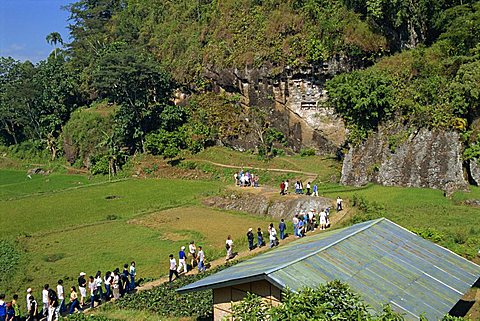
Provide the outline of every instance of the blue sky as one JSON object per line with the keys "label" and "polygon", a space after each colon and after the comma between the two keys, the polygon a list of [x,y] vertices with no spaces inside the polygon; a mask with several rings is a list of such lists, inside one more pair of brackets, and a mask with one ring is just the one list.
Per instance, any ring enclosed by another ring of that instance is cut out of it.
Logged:
{"label": "blue sky", "polygon": [[28,60],[35,62],[46,58],[53,49],[53,47],[47,43],[45,39],[48,34],[55,31],[61,34],[65,43],[69,41],[67,28],[68,24],[67,20],[69,16],[68,12],[60,8],[70,3],[75,2],[75,0],[0,0],[0,56],[10,56],[21,61]]}

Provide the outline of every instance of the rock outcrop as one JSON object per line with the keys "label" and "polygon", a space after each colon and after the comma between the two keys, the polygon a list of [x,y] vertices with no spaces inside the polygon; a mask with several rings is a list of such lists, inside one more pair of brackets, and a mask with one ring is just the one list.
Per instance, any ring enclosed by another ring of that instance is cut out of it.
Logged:
{"label": "rock outcrop", "polygon": [[[287,138],[290,147],[297,151],[304,147],[314,148],[321,154],[335,153],[344,143],[346,135],[344,122],[333,110],[324,104],[327,99],[327,94],[325,88],[326,81],[339,73],[351,71],[356,68],[362,67],[362,63],[342,57],[336,57],[321,65],[292,69],[288,68],[272,76],[272,68],[249,69],[241,70],[235,69],[209,70],[205,72],[205,76],[213,81],[218,91],[222,90],[232,93],[237,93],[241,95],[241,104],[246,107],[258,107],[266,114],[271,125],[282,132]],[[248,135],[227,143],[240,149],[248,149],[255,145],[256,136]]]}
{"label": "rock outcrop", "polygon": [[472,181],[472,183],[477,184],[475,185],[480,186],[480,160],[478,159],[472,159],[470,160],[469,161],[469,169],[470,177]]}
{"label": "rock outcrop", "polygon": [[378,132],[372,135],[361,145],[350,148],[344,159],[342,171],[341,184],[357,186],[372,182],[388,186],[426,187],[445,190],[448,195],[453,190],[464,189],[467,185],[463,172],[461,156],[462,146],[457,132],[450,131],[419,129],[411,133],[402,128],[397,128],[393,131],[381,128]]}
{"label": "rock outcrop", "polygon": [[293,213],[298,213],[301,209],[308,210],[314,208],[318,211],[327,207],[332,207],[336,204],[334,200],[322,197],[300,196],[290,196],[278,199],[270,199],[263,195],[252,194],[248,193],[232,193],[231,195],[222,197],[220,196],[209,198],[203,201],[204,205],[222,209],[239,211],[259,215],[267,215],[279,220],[281,218],[291,220]]}

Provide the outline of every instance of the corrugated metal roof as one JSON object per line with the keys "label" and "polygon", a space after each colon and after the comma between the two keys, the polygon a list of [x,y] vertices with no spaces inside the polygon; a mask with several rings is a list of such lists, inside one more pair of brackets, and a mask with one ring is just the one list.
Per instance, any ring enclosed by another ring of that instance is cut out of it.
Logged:
{"label": "corrugated metal roof", "polygon": [[422,238],[386,219],[379,219],[303,238],[279,248],[260,255],[179,289],[180,293],[227,286],[258,280],[266,280],[282,288],[287,286],[293,290],[298,290],[304,287],[313,287],[331,280],[337,279],[347,283],[355,291],[372,307],[380,309],[383,304],[388,303],[396,310],[405,314],[406,319],[417,319],[424,312],[426,317],[432,320],[440,318],[451,310],[461,297],[480,278],[480,267],[448,250]]}

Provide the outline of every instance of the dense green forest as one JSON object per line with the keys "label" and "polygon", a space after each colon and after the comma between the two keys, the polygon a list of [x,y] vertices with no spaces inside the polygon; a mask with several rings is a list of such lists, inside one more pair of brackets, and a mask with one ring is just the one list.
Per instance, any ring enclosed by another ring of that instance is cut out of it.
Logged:
{"label": "dense green forest", "polygon": [[[472,0],[427,0],[411,1],[389,0],[210,0],[187,1],[141,0],[81,0],[66,7],[70,14],[69,25],[71,41],[65,44],[56,32],[48,35],[46,40],[56,46],[51,55],[35,65],[5,57],[0,58],[0,144],[2,149],[21,155],[39,155],[53,159],[65,157],[70,163],[88,167],[95,173],[116,172],[131,154],[147,152],[171,159],[184,149],[196,152],[220,140],[236,136],[247,128],[237,118],[243,112],[236,95],[211,93],[211,80],[205,76],[205,71],[233,68],[267,68],[273,79],[287,68],[320,64],[336,57],[347,57],[362,69],[338,75],[327,83],[329,102],[346,121],[352,142],[361,141],[381,123],[394,119],[414,126],[451,128],[462,132],[466,143],[465,158],[480,156],[480,129],[475,127],[480,95],[480,2]],[[283,134],[260,121],[264,152],[271,150],[272,141],[283,141]],[[174,93],[179,90],[189,94],[188,102],[180,107],[173,104]]]}

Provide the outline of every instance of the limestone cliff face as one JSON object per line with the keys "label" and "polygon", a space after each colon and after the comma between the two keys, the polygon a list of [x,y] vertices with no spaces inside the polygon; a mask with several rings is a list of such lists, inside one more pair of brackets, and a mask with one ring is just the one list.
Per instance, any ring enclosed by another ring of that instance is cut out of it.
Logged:
{"label": "limestone cliff face", "polygon": [[470,177],[472,181],[472,183],[478,185],[476,186],[480,186],[480,159],[473,159],[469,160],[469,169]]}
{"label": "limestone cliff face", "polygon": [[[345,128],[343,120],[330,108],[325,106],[327,95],[325,88],[326,81],[338,73],[350,71],[361,66],[356,62],[339,56],[321,65],[292,69],[287,68],[279,74],[273,76],[270,68],[252,69],[241,70],[237,69],[209,70],[205,72],[205,76],[213,81],[218,90],[241,94],[241,104],[247,108],[256,106],[266,113],[272,126],[284,133],[290,146],[297,152],[304,147],[310,147],[315,149],[321,154],[335,153],[345,142]],[[242,149],[254,148],[257,138],[253,135],[247,135],[229,143],[235,147]]]}
{"label": "limestone cliff face", "polygon": [[344,160],[342,171],[341,183],[357,186],[372,182],[388,186],[428,187],[448,191],[458,189],[464,189],[467,185],[463,172],[461,156],[462,146],[457,132],[449,131],[420,129],[409,133],[398,128],[394,132],[382,128],[377,133],[372,135],[360,146],[351,147]]}

